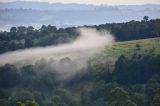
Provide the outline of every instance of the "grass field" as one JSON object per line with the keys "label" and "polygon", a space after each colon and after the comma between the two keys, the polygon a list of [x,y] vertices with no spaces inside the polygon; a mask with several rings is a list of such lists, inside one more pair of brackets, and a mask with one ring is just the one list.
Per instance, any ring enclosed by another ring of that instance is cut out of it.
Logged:
{"label": "grass field", "polygon": [[131,41],[117,42],[114,43],[112,47],[108,48],[105,49],[103,53],[106,55],[108,56],[106,57],[119,57],[121,55],[130,56],[134,54],[135,53],[139,53],[143,55],[144,53],[144,55],[147,54],[160,55],[160,38],[152,38],[148,39],[136,40]]}

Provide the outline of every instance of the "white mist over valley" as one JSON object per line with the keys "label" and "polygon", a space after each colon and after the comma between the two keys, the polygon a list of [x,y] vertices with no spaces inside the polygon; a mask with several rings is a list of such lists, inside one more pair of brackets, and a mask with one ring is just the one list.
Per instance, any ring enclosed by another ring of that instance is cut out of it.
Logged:
{"label": "white mist over valley", "polygon": [[[36,48],[27,49],[23,50],[19,50],[2,54],[0,56],[0,65],[10,64],[21,65],[21,66],[26,65],[34,64],[36,61],[42,59],[42,58],[47,60],[51,58],[55,60],[56,62],[52,64],[53,68],[60,70],[59,73],[64,76],[66,77],[70,77],[70,74],[73,73],[77,72],[77,70],[80,70],[87,67],[87,63],[89,59],[94,58],[94,56],[106,47],[110,47],[113,44],[114,40],[113,36],[108,32],[103,30],[102,31],[98,31],[94,29],[88,28],[81,28],[77,30],[80,36],[74,41],[71,42],[66,44],[63,44],[55,46],[42,47]],[[62,61],[62,63],[64,59],[64,64],[69,64],[69,67],[58,63],[60,61]],[[74,66],[70,66],[70,64],[68,61],[74,63]]]}

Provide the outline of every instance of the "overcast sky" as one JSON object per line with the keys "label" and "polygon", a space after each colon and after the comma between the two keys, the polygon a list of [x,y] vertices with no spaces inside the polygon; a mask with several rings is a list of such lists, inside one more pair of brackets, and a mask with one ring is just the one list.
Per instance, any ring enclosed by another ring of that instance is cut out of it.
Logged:
{"label": "overcast sky", "polygon": [[[18,0],[20,1],[35,1],[46,2],[53,3],[57,2],[64,3],[78,3],[85,4],[83,3],[88,4],[97,4],[95,5],[99,4],[97,5],[102,4],[117,5],[125,5],[130,4],[128,5],[141,4],[160,4],[160,0]],[[0,0],[0,2],[10,2],[17,1],[17,0]]]}

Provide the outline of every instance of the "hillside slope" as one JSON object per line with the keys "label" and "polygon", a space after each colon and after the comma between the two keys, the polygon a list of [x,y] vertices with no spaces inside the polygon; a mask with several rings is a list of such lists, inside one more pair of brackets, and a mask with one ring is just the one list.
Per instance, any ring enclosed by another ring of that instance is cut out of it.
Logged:
{"label": "hillside slope", "polygon": [[135,40],[131,41],[117,42],[111,47],[110,48],[106,48],[104,51],[104,54],[108,56],[109,57],[119,57],[121,55],[130,56],[134,54],[134,53],[138,53],[142,55],[145,54],[143,55],[147,54],[151,54],[151,53],[156,55],[160,54],[160,38],[148,38],[150,39]]}

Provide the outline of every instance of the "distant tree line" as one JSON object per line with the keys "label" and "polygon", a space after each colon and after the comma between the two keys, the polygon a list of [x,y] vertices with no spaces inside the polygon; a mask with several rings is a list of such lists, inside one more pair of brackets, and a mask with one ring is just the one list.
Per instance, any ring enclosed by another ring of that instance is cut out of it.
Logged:
{"label": "distant tree line", "polygon": [[[29,48],[34,47],[41,46],[56,45],[60,43],[64,43],[69,42],[77,37],[78,35],[77,31],[76,30],[80,27],[75,27],[61,28],[57,29],[55,26],[47,25],[49,26],[44,25],[39,29],[35,29],[31,26],[27,27],[23,26],[16,27],[12,27],[9,32],[3,31],[5,32],[0,32],[0,53],[4,53],[9,51],[13,51],[19,49]],[[98,30],[107,30],[111,32],[115,37],[116,40],[121,41],[134,40],[147,38],[160,37],[160,19],[148,20],[149,17],[147,16],[146,15],[142,21],[135,21],[133,20],[129,22],[121,23],[114,23],[108,24],[108,23],[100,25],[90,26],[81,26],[84,27],[95,28]]]}
{"label": "distant tree line", "polygon": [[115,36],[116,40],[121,41],[134,40],[147,38],[160,37],[160,28],[159,30],[160,24],[160,19],[148,20],[149,17],[148,16],[144,16],[143,20],[141,21],[135,21],[133,20],[129,22],[122,23],[118,23],[104,24],[96,26],[94,26],[96,29],[101,30],[101,29],[108,30]]}
{"label": "distant tree line", "polygon": [[56,44],[68,42],[71,40],[76,39],[74,38],[78,35],[77,34],[74,27],[72,28],[68,28],[64,29],[62,28],[58,29],[54,26],[49,25],[47,26],[43,25],[40,29],[35,29],[31,26],[27,27],[23,26],[16,27],[12,27],[10,30],[10,32],[0,32],[0,53],[3,53],[9,51],[13,51],[19,49],[29,48],[39,46],[58,45]]}

